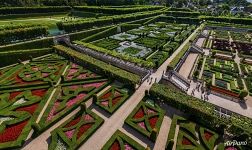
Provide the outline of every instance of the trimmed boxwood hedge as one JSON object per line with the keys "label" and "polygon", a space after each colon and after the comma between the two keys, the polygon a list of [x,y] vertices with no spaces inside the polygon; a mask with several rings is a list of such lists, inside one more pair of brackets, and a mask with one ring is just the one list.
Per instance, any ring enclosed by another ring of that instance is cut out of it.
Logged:
{"label": "trimmed boxwood hedge", "polygon": [[[52,137],[51,138],[52,140],[49,146],[49,150],[53,150],[57,147],[57,143],[59,138],[66,144],[67,148],[72,150],[76,149],[82,145],[103,123],[105,121],[100,117],[94,113],[90,110],[89,109],[85,109],[85,104],[82,104],[81,110],[75,115],[70,118],[58,127],[51,132]],[[93,123],[92,126],[77,139],[77,134],[79,133],[75,130],[79,129],[79,132],[81,126],[88,124],[89,123]],[[64,127],[67,125],[71,122],[77,119],[79,117],[81,117],[80,121],[75,125],[68,127]],[[65,131],[72,130],[75,129],[74,133],[72,138],[68,138],[65,133]],[[83,119],[85,115],[90,115],[94,120],[87,121]]]}
{"label": "trimmed boxwood hedge", "polygon": [[133,13],[139,12],[150,11],[158,10],[164,8],[163,6],[143,6],[123,8],[124,7],[118,8],[120,7],[115,8],[117,7],[112,8],[114,7],[108,7],[100,6],[102,7],[96,6],[76,6],[72,7],[76,10],[81,11],[96,13],[100,13],[109,14],[117,15]]}
{"label": "trimmed boxwood hedge", "polygon": [[55,12],[53,13],[58,12],[66,12],[71,10],[71,7],[67,6],[47,6],[45,7],[4,7],[0,8],[0,15],[17,14],[21,14],[38,13],[46,13]]}
{"label": "trimmed boxwood hedge", "polygon": [[[49,97],[52,91],[52,88],[44,87],[33,87],[33,89],[27,90],[23,90],[19,89],[16,91],[1,91],[0,96],[1,98],[2,96],[2,101],[8,102],[6,103],[1,105],[1,113],[0,111],[1,116],[12,117],[16,118],[15,119],[3,122],[0,127],[1,129],[1,133],[7,134],[3,132],[6,126],[11,125],[25,121],[29,121],[27,123],[16,140],[11,141],[2,143],[0,143],[0,149],[17,149],[21,147],[25,142],[29,134],[32,129],[32,126],[35,122],[45,104]],[[35,104],[38,103],[38,105],[35,110],[33,114],[29,113],[29,111],[27,110],[16,110],[16,109],[29,106]],[[45,89],[47,90],[45,94],[41,97],[32,94],[31,90],[37,90],[41,88]],[[27,102],[17,105],[13,105],[17,100],[22,97],[23,97],[25,98]],[[9,101],[10,93],[12,92],[16,92],[19,91],[21,92],[14,98],[10,100]],[[15,133],[14,129],[11,131]],[[8,133],[11,134],[13,133]],[[5,137],[8,138],[10,137]]]}
{"label": "trimmed boxwood hedge", "polygon": [[92,35],[88,37],[81,40],[81,41],[86,42],[90,42],[100,39],[107,37],[112,35],[117,34],[117,27],[114,26],[105,30]]}
{"label": "trimmed boxwood hedge", "polygon": [[[94,95],[93,100],[97,105],[108,112],[112,114],[129,98],[129,93],[126,92],[121,89],[117,88],[112,85],[112,87],[103,92],[101,95],[97,96],[97,95],[98,94]],[[103,105],[102,102],[104,102],[106,101],[108,102],[108,106]],[[119,100],[114,102],[115,98],[116,100],[117,98],[121,98]],[[111,91],[111,95],[108,96],[110,97],[105,97],[110,93]]]}
{"label": "trimmed boxwood hedge", "polygon": [[12,43],[14,41],[20,41],[27,40],[43,36],[47,36],[48,34],[48,27],[46,26],[32,26],[30,27],[24,27],[0,31],[0,43],[1,45],[6,44]]}
{"label": "trimmed boxwood hedge", "polygon": [[98,69],[100,72],[107,76],[111,78],[115,78],[122,82],[133,86],[133,87],[140,82],[140,76],[137,75],[126,71],[114,66],[108,64],[102,61],[98,60],[94,58],[81,53],[73,50],[70,48],[65,47],[61,45],[58,45],[54,47],[56,51],[63,55],[70,56],[68,57],[73,57],[82,62],[83,62],[88,65],[91,69],[96,70]]}
{"label": "trimmed boxwood hedge", "polygon": [[89,30],[82,31],[73,33],[70,33],[69,36],[71,40],[71,41],[80,40],[93,35],[99,33],[112,27],[113,26],[107,26],[105,27],[97,28]]}
{"label": "trimmed boxwood hedge", "polygon": [[[127,118],[125,121],[125,123],[126,123],[130,126],[136,130],[149,138],[153,141],[155,141],[159,132],[163,119],[163,118],[165,114],[165,110],[161,109],[159,106],[155,106],[155,107],[145,102],[141,101],[134,109],[131,113]],[[146,121],[150,121],[148,120],[154,116],[159,118],[158,119],[157,121],[154,128],[151,127],[150,124],[151,123],[146,123]],[[134,117],[138,112],[141,109],[143,109],[143,116],[144,117],[135,119]],[[142,120],[144,118],[143,122],[144,121],[145,122],[146,130],[141,127],[137,124],[137,120],[139,123],[140,119]],[[151,109],[155,111],[157,113],[155,114],[148,114],[145,109]],[[156,135],[154,135],[151,133],[156,132]],[[154,129],[155,127],[156,131],[154,131]]]}
{"label": "trimmed boxwood hedge", "polygon": [[54,42],[53,43],[53,39],[51,36],[50,38],[40,39],[29,41],[18,43],[17,44],[13,44],[5,46],[0,46],[0,52],[9,51],[18,50],[33,49],[48,48],[52,46],[53,46]]}
{"label": "trimmed boxwood hedge", "polygon": [[120,149],[122,150],[125,149],[124,145],[122,144],[126,144],[123,142],[125,142],[134,148],[134,149],[139,150],[145,150],[145,148],[131,138],[119,130],[117,130],[107,142],[103,147],[102,150],[110,150],[113,144],[116,140],[119,141],[120,145]]}
{"label": "trimmed boxwood hedge", "polygon": [[1,62],[0,67],[6,66],[9,65],[16,63],[18,63],[20,59],[22,61],[29,60],[31,55],[31,57],[37,57],[51,53],[54,50],[51,48],[44,48],[42,49],[34,49],[22,50],[10,51],[4,52],[0,52],[0,58]]}

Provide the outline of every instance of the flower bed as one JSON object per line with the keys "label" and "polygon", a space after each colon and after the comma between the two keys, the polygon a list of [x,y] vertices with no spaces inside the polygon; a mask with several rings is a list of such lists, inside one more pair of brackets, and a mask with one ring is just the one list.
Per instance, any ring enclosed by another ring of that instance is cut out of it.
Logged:
{"label": "flower bed", "polygon": [[107,142],[103,147],[102,150],[132,150],[134,149],[139,150],[144,150],[145,148],[135,141],[125,134],[118,130],[113,134],[113,135]]}
{"label": "flower bed", "polygon": [[38,85],[49,85],[49,83],[51,83],[56,84],[56,83],[59,79],[66,65],[66,61],[56,61],[58,62],[50,61],[51,62],[35,61],[37,62],[32,62],[27,64],[21,69],[12,74],[7,78],[4,81],[0,82],[0,89],[5,89],[12,88],[29,86]]}
{"label": "flower bed", "polygon": [[77,114],[66,121],[61,125],[53,131],[51,133],[52,137],[52,141],[49,146],[49,150],[53,150],[58,147],[60,147],[68,149],[76,149],[84,143],[101,125],[103,123],[103,119],[91,111],[87,109],[82,108]]}
{"label": "flower bed", "polygon": [[42,88],[40,89],[35,89],[15,91],[9,91],[1,92],[0,95],[1,102],[0,103],[0,124],[1,128],[0,139],[0,149],[8,149],[19,148],[23,144],[31,130],[32,130],[31,126],[35,121],[39,115],[44,105],[49,97],[49,95],[52,91],[52,88],[48,89],[49,88]]}
{"label": "flower bed", "polygon": [[64,76],[64,82],[68,82],[75,81],[83,80],[98,79],[103,78],[99,75],[98,75],[91,71],[87,69],[85,69],[81,66],[78,65],[74,63],[70,63],[69,67],[66,72]]}
{"label": "flower bed", "polygon": [[[144,102],[140,102],[137,106],[128,117],[126,120],[126,123],[141,133],[155,141],[156,137],[151,137],[151,134],[153,131],[158,133],[164,116],[164,110],[163,110],[157,106],[153,106]],[[156,131],[153,130],[155,129]]]}
{"label": "flower bed", "polygon": [[175,141],[175,134],[176,126],[179,125],[179,130],[177,139],[177,143],[173,143],[176,144],[176,149],[198,149],[202,150],[207,149],[214,149],[215,146],[221,143],[217,141],[219,137],[220,136],[216,133],[208,129],[203,127],[200,125],[185,119],[185,118],[178,116],[174,115],[167,142],[168,142],[167,145],[168,146],[170,147],[174,145],[169,144],[171,140]]}
{"label": "flower bed", "polygon": [[129,97],[128,92],[125,91],[118,88],[115,88],[112,84],[112,87],[107,90],[103,93],[102,94],[95,98],[96,104],[102,108],[110,113],[114,113],[127,99]]}
{"label": "flower bed", "polygon": [[57,88],[57,90],[54,95],[40,121],[39,124],[41,126],[42,130],[45,129],[63,117],[68,113],[70,112],[77,107],[83,102],[87,100],[94,94],[103,88],[108,83],[106,79],[103,79],[99,81],[95,80],[93,81],[91,80],[87,82],[83,82],[78,84],[73,84],[67,85],[60,87]]}

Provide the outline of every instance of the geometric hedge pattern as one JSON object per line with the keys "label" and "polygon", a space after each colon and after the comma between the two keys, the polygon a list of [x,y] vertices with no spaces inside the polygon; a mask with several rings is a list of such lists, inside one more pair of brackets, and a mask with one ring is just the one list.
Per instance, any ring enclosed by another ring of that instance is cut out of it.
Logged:
{"label": "geometric hedge pattern", "polygon": [[[109,80],[86,69],[74,63],[68,61],[64,58],[55,54],[53,54],[40,58],[31,60],[31,61],[25,64],[20,64],[2,69],[0,71],[0,149],[18,148],[22,146],[27,138],[32,129],[34,129],[34,135],[38,135],[79,106],[81,103],[86,101],[103,88],[109,84]],[[89,122],[84,120],[79,123],[75,129],[81,131],[68,143],[70,147],[84,141],[86,139],[81,135],[86,135],[86,128],[81,126]],[[87,113],[95,120],[94,125],[95,128],[90,129],[95,130],[99,127],[95,124],[97,123],[101,124],[100,119],[92,113],[88,111],[84,113]],[[38,123],[36,121],[46,103],[48,104]],[[58,132],[54,132],[57,133],[52,137],[58,137]]]}
{"label": "geometric hedge pattern", "polygon": [[99,127],[103,123],[103,119],[88,109],[82,108],[77,114],[66,121],[52,132],[52,141],[50,145],[49,146],[49,150],[53,150],[58,149],[62,150],[63,149],[75,149],[82,145]]}
{"label": "geometric hedge pattern", "polygon": [[156,106],[152,106],[151,104],[141,101],[128,117],[126,120],[126,123],[141,133],[150,138],[151,138],[151,140],[155,141],[156,138],[158,133],[161,126],[162,121],[164,116],[165,111],[160,108],[161,107]]}
{"label": "geometric hedge pattern", "polygon": [[128,136],[121,132],[122,131],[117,130],[108,141],[103,147],[102,150],[145,150],[145,148],[135,141]]}

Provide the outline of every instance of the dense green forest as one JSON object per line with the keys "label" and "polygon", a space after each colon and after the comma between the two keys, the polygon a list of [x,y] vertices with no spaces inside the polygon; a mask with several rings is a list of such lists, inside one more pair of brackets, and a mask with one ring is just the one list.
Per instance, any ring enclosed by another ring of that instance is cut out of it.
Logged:
{"label": "dense green forest", "polygon": [[[187,5],[189,1],[187,0],[0,0],[0,7],[11,6],[57,6],[68,5],[72,6],[77,5],[132,5],[136,4],[140,5],[145,4],[157,4],[174,5],[178,7],[186,6]],[[231,5],[248,5],[249,3],[245,0],[224,0],[223,2],[228,4]],[[202,6],[211,4],[211,0],[191,0],[190,2],[195,4],[198,5]],[[217,2],[220,0],[216,0]]]}

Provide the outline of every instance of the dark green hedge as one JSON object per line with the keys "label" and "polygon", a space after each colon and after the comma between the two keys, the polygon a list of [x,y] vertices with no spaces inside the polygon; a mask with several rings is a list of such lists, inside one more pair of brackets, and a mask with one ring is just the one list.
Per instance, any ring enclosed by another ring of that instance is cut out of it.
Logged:
{"label": "dark green hedge", "polygon": [[248,138],[252,136],[252,119],[242,116],[234,114],[232,114],[230,119],[225,118],[218,116],[220,115],[215,112],[215,106],[212,104],[186,94],[186,93],[181,92],[164,85],[155,83],[150,90],[150,96],[156,99],[159,98],[163,100],[169,105],[178,109],[188,114],[190,114],[192,120],[212,129],[216,130],[216,128],[223,126],[226,130],[227,131],[235,135],[236,136],[243,138],[242,140],[247,140],[249,145],[252,145],[252,140]]}
{"label": "dark green hedge", "polygon": [[158,10],[156,11],[151,11],[138,13],[132,14],[118,15],[101,17],[97,18],[98,19],[94,18],[86,19],[74,21],[64,22],[58,22],[57,25],[59,29],[64,30],[67,32],[71,32],[91,28],[95,26],[102,26],[127,22],[138,20],[154,16],[159,15],[163,13],[163,11]]}
{"label": "dark green hedge", "polygon": [[[114,142],[119,139],[119,142],[125,142],[129,144],[135,149],[138,150],[145,150],[145,148],[131,138],[119,130],[118,129],[106,143],[103,147],[102,150],[110,150]],[[121,147],[121,149],[126,149],[123,147]],[[124,146],[123,144],[122,146]]]}
{"label": "dark green hedge", "polygon": [[46,48],[50,47],[54,45],[53,39],[51,36],[50,38],[40,39],[30,41],[14,44],[9,45],[5,46],[0,46],[0,52],[4,52],[9,51],[17,50],[34,49]]}
{"label": "dark green hedge", "polygon": [[48,27],[44,26],[35,26],[31,27],[23,27],[10,30],[4,30],[0,31],[0,45],[7,44],[8,44],[14,41],[18,41],[27,40],[42,36],[47,36],[48,34]]}
{"label": "dark green hedge", "polygon": [[108,29],[97,33],[90,36],[80,41],[86,42],[89,42],[96,41],[96,40],[104,38],[112,35],[117,34],[117,27],[112,27]]}
{"label": "dark green hedge", "polygon": [[164,8],[163,6],[146,6],[134,7],[122,8],[124,7],[119,8],[113,7],[115,8],[109,7],[105,7],[101,6],[103,7],[95,6],[76,6],[72,8],[76,9],[75,10],[88,12],[97,13],[111,14],[116,15],[126,14],[140,12],[149,11],[158,10]]}
{"label": "dark green hedge", "polygon": [[103,31],[112,27],[113,26],[107,26],[105,27],[97,28],[89,30],[77,32],[69,34],[71,41],[80,40],[93,35]]}
{"label": "dark green hedge", "polygon": [[50,6],[46,7],[4,7],[0,8],[0,15],[17,14],[21,14],[38,13],[42,13],[59,12],[63,12],[70,11],[71,9],[71,7],[67,6]]}
{"label": "dark green hedge", "polygon": [[180,17],[193,17],[194,18],[199,16],[201,14],[198,12],[190,12],[186,11],[188,12],[184,11],[169,11],[171,10],[165,12],[165,14],[169,16]]}
{"label": "dark green hedge", "polygon": [[94,58],[78,52],[66,47],[59,45],[58,45],[54,47],[58,52],[64,55],[68,55],[77,59],[83,62],[89,66],[89,67],[97,70],[97,69],[105,75],[111,77],[109,78],[114,78],[122,82],[133,86],[134,88],[134,85],[139,83],[140,81],[140,76],[137,75],[126,71],[114,66],[108,64],[102,61],[98,60]]}
{"label": "dark green hedge", "polygon": [[223,22],[230,23],[239,24],[248,25],[252,25],[252,19],[250,18],[243,18],[227,17],[223,17],[207,16],[200,16],[199,19],[207,21]]}
{"label": "dark green hedge", "polygon": [[52,48],[44,48],[42,49],[34,49],[22,50],[10,51],[4,52],[0,52],[0,61],[1,59],[0,67],[2,67],[16,63],[18,63],[20,59],[22,61],[29,60],[31,55],[31,57],[37,57],[51,53],[53,51]]}

